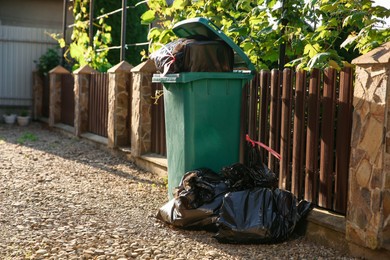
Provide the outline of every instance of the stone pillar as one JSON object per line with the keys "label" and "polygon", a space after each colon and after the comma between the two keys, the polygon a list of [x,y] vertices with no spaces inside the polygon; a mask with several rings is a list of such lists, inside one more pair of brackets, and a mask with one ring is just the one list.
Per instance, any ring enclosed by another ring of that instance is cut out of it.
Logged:
{"label": "stone pillar", "polygon": [[50,92],[49,115],[49,126],[52,127],[61,120],[61,95],[62,79],[62,75],[70,73],[69,71],[62,67],[63,66],[58,65],[58,66],[54,68],[49,72],[50,82]]}
{"label": "stone pillar", "polygon": [[33,119],[36,120],[40,117],[42,116],[42,112],[43,92],[43,79],[39,72],[37,71],[33,71],[33,84],[32,88],[33,96]]}
{"label": "stone pillar", "polygon": [[97,71],[86,65],[74,71],[74,79],[75,85],[74,83],[75,105],[75,112],[74,125],[75,135],[78,136],[87,131],[88,125],[88,109],[90,78],[90,74]]}
{"label": "stone pillar", "polygon": [[390,102],[390,41],[380,47],[352,61],[356,66],[356,74],[353,105],[354,106],[349,177],[349,186],[348,207],[346,219],[346,237],[349,242],[367,248],[376,250],[382,248],[390,250],[390,116],[389,106]]}
{"label": "stone pillar", "polygon": [[130,146],[130,136],[129,131],[131,124],[128,119],[130,117],[129,104],[131,101],[130,89],[131,83],[131,72],[132,66],[123,60],[122,62],[108,70],[109,80],[109,91],[108,126],[108,147],[113,148],[120,146]]}
{"label": "stone pillar", "polygon": [[151,148],[151,111],[153,103],[151,97],[155,95],[152,92],[152,75],[157,71],[153,61],[148,60],[140,64],[132,69],[131,71],[133,75],[132,89],[131,118],[131,152],[133,156],[137,157],[149,152]]}

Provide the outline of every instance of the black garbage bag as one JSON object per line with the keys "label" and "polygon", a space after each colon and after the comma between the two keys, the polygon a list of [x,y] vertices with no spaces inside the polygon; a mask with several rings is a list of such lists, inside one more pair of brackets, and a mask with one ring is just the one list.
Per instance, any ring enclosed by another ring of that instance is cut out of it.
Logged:
{"label": "black garbage bag", "polygon": [[260,166],[265,167],[263,163],[263,158],[262,158],[259,146],[254,145],[251,143],[247,141],[246,144],[244,163],[247,166],[251,168]]}
{"label": "black garbage bag", "polygon": [[219,194],[227,192],[227,187],[224,181],[223,176],[217,174],[211,170],[207,168],[201,168],[201,169],[190,171],[185,174],[182,178],[179,186],[175,188],[174,195],[175,198],[180,198],[181,204],[182,202],[187,209],[192,209],[197,208],[205,203],[209,203]]}
{"label": "black garbage bag", "polygon": [[195,39],[179,39],[162,46],[161,48],[150,55],[150,59],[153,60],[158,71],[164,75],[168,73],[189,72],[229,72],[233,70],[234,56],[233,49],[223,41],[212,41],[206,38],[203,37]]}
{"label": "black garbage bag", "polygon": [[285,190],[265,188],[254,188],[256,189],[232,192],[225,195],[222,206],[220,210],[220,216],[217,221],[218,231],[215,237],[219,242],[226,243],[275,243],[284,241],[292,234],[297,223],[301,219],[311,210],[311,202],[303,201],[297,205],[296,197],[291,193]]}
{"label": "black garbage bag", "polygon": [[245,157],[244,164],[238,163],[222,168],[221,173],[223,175],[227,182],[231,191],[238,191],[247,189],[251,189],[257,187],[261,187],[276,188],[278,184],[278,179],[275,173],[270,170],[263,162],[260,151],[258,146],[256,146],[249,142],[247,143],[245,151],[246,155]]}
{"label": "black garbage bag", "polygon": [[164,74],[178,72],[180,69],[176,67],[175,63],[178,64],[181,62],[175,62],[177,61],[181,59],[182,59],[181,54],[179,54],[179,57],[176,57],[181,51],[183,47],[184,42],[188,40],[187,39],[183,39],[181,38],[164,45],[159,49],[151,54],[150,57],[151,60],[154,61],[156,67],[158,71]]}
{"label": "black garbage bag", "polygon": [[178,227],[188,229],[200,229],[215,232],[217,231],[216,223],[223,200],[224,194],[221,194],[216,197],[209,203],[204,204],[196,208],[189,209],[185,207],[180,198],[175,198],[171,200],[161,207],[158,212],[156,218],[168,224]]}
{"label": "black garbage bag", "polygon": [[181,181],[175,192],[173,199],[160,208],[157,214],[157,218],[167,223],[177,227],[186,228],[197,229],[216,230],[216,221],[219,214],[219,210],[222,204],[223,196],[229,191],[223,177],[209,169],[204,168],[188,172],[183,176]]}
{"label": "black garbage bag", "polygon": [[278,180],[275,173],[271,172],[264,164],[254,164],[249,167],[241,163],[237,163],[232,165],[222,168],[221,173],[224,177],[231,191],[238,191],[260,187],[265,187],[272,188],[277,187],[277,182]]}
{"label": "black garbage bag", "polygon": [[195,41],[191,39],[186,41],[182,44],[182,49],[177,52],[176,56],[175,69],[179,72],[229,72],[233,71],[234,58],[234,54],[232,48],[223,41],[214,40],[200,41]]}

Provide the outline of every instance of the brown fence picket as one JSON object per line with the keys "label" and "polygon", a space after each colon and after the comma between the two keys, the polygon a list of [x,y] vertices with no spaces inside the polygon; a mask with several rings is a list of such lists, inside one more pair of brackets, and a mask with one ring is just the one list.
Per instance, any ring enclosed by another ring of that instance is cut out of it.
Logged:
{"label": "brown fence picket", "polygon": [[318,178],[317,171],[318,147],[318,129],[319,107],[320,83],[320,73],[318,69],[313,69],[311,73],[309,86],[308,109],[307,113],[308,117],[306,138],[307,136],[306,149],[306,164],[305,187],[305,193],[304,198],[309,201],[316,202],[317,182]]}
{"label": "brown fence picket", "polygon": [[[278,148],[277,146],[278,142],[277,140],[279,136],[279,125],[278,121],[279,115],[278,117],[279,89],[280,89],[279,82],[279,71],[274,68],[271,72],[270,98],[270,118],[269,141],[269,147],[273,149],[278,152]],[[276,161],[273,156],[269,156],[268,161],[268,166],[272,171],[276,172]]]}
{"label": "brown fence picket", "polygon": [[280,163],[279,180],[279,188],[288,189],[290,185],[291,180],[290,169],[290,154],[291,120],[291,107],[292,85],[292,73],[291,69],[285,69],[283,72],[283,83],[282,94],[281,117],[281,126],[280,149],[281,159]]}
{"label": "brown fence picket", "polygon": [[[276,133],[275,151],[279,152],[280,154],[280,140],[281,118],[282,94],[283,75],[283,71],[278,70],[277,76],[278,80],[277,107],[276,114],[277,112],[276,129],[275,127],[277,135]],[[280,166],[280,162],[279,160],[275,160],[275,165],[274,170],[275,172],[279,172]]]}
{"label": "brown fence picket", "polygon": [[[263,143],[266,144],[268,143],[268,133],[269,135],[268,122],[269,115],[268,111],[269,103],[270,75],[269,71],[263,70],[262,69],[260,73],[259,86],[260,101],[259,110],[259,115],[258,119],[259,125],[258,140]],[[261,155],[264,161],[266,157],[267,157],[264,149],[261,150]]]}
{"label": "brown fence picket", "polygon": [[337,74],[335,69],[329,68],[324,70],[324,80],[322,104],[322,119],[321,140],[320,163],[320,171],[319,192],[318,205],[322,207],[329,208],[333,207],[332,206],[333,171],[334,143],[334,132],[335,108],[336,80]]}
{"label": "brown fence picket", "polygon": [[291,192],[295,194],[296,196],[301,197],[303,192],[304,168],[303,164],[305,148],[304,149],[305,117],[305,105],[306,81],[306,71],[296,71],[295,96],[295,102],[294,109],[295,107],[294,118],[292,160],[292,177]]}
{"label": "brown fence picket", "polygon": [[73,126],[74,126],[75,101],[74,92],[74,79],[72,74],[62,74],[61,81],[62,79],[61,98],[61,122],[68,125]]}
{"label": "brown fence picket", "polygon": [[257,120],[257,115],[258,111],[257,106],[258,102],[257,101],[259,97],[258,91],[259,81],[259,76],[257,73],[252,80],[248,83],[248,96],[249,100],[248,109],[248,129],[247,134],[248,132],[249,136],[254,137],[257,131],[257,125],[258,127]]}
{"label": "brown fence picket", "polygon": [[[166,154],[166,148],[165,127],[164,104],[164,97],[162,94],[158,99],[152,106],[151,111],[151,118],[152,116],[151,125],[152,123],[151,132],[151,152],[165,156]],[[162,84],[152,83],[152,91],[153,95],[157,91],[162,91],[163,89]]]}
{"label": "brown fence picket", "polygon": [[337,131],[336,140],[336,162],[335,185],[335,200],[334,207],[335,211],[342,213],[346,213],[347,199],[348,171],[349,169],[350,142],[351,134],[351,127],[352,123],[350,115],[352,112],[352,67],[345,67],[340,73],[339,99],[338,100]]}

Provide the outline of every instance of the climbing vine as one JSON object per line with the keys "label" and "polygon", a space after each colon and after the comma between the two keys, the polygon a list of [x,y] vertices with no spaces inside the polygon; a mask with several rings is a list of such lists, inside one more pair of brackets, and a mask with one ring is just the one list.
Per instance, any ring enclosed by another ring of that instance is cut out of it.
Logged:
{"label": "climbing vine", "polygon": [[52,34],[51,36],[59,42],[61,48],[68,47],[64,55],[69,63],[73,64],[72,70],[74,70],[85,65],[88,65],[99,71],[107,71],[112,66],[108,61],[107,57],[108,53],[108,45],[112,42],[111,33],[111,27],[105,23],[105,17],[100,18],[97,22],[94,22],[94,34],[92,42],[90,42],[89,35],[89,0],[74,0],[71,7],[73,12],[74,20],[74,25],[71,37],[71,43],[67,46],[64,39],[58,34]]}

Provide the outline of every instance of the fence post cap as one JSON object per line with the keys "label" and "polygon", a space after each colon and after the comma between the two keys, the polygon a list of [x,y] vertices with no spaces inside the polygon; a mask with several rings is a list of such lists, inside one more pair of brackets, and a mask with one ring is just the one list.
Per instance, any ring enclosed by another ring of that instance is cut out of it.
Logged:
{"label": "fence post cap", "polygon": [[97,72],[97,71],[90,67],[91,66],[85,65],[82,67],[81,67],[73,72],[75,74],[89,74]]}
{"label": "fence post cap", "polygon": [[49,74],[70,74],[70,72],[62,66],[60,65],[57,66],[49,71]]}
{"label": "fence post cap", "polygon": [[130,72],[133,67],[133,66],[129,64],[129,63],[125,61],[121,61],[121,62],[109,69],[107,72],[111,73],[120,72]]}
{"label": "fence post cap", "polygon": [[151,60],[145,60],[147,61],[143,62],[132,69],[131,68],[131,72],[138,72],[155,73],[157,71],[156,67],[153,61]]}
{"label": "fence post cap", "polygon": [[353,60],[352,63],[357,65],[362,64],[385,64],[390,62],[390,42],[388,42],[378,47],[363,55]]}

